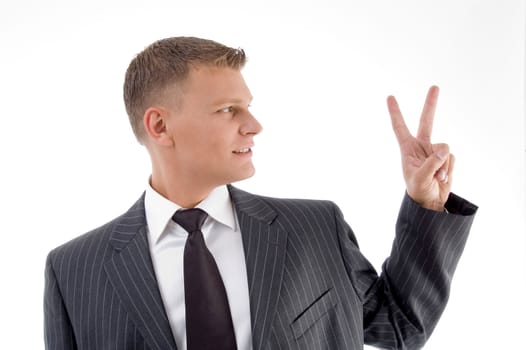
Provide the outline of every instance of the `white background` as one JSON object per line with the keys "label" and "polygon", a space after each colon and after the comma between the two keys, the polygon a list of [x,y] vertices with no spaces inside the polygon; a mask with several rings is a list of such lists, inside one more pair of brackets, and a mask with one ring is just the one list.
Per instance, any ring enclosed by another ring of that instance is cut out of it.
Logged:
{"label": "white background", "polygon": [[481,206],[455,277],[449,306],[425,349],[517,349],[524,346],[526,283],[524,56],[526,7],[523,1],[381,1],[223,2],[184,1],[92,1],[81,4],[70,1],[3,1],[0,5],[0,125],[1,242],[0,266],[1,272],[0,326],[3,349],[43,349],[42,302],[44,261],[48,250],[124,212],[142,193],[150,170],[146,152],[134,140],[122,102],[122,83],[125,69],[134,55],[155,40],[169,36],[186,35],[201,36],[245,49],[250,59],[244,73],[254,97],[254,112],[266,129],[256,140],[255,157],[257,176],[237,185],[252,192],[283,197],[322,198],[334,200],[342,209],[358,237],[363,251],[378,269],[389,252],[397,212],[404,190],[397,147],[384,100],[391,93],[397,97],[410,128],[415,131],[427,89],[432,83],[441,86],[433,142],[448,142],[457,159],[453,191]]}

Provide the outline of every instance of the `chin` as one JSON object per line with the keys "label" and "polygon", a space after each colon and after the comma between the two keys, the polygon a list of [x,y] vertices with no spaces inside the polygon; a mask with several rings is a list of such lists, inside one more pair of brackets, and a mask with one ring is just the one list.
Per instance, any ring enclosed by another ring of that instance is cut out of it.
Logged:
{"label": "chin", "polygon": [[249,168],[251,169],[245,169],[245,171],[239,173],[234,176],[232,176],[230,183],[232,183],[248,179],[254,176],[255,172],[255,168],[253,167]]}

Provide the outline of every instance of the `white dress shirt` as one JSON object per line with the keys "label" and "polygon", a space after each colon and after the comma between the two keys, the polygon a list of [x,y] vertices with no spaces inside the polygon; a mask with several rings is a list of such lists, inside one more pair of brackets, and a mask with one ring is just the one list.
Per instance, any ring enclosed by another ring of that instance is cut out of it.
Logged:
{"label": "white dress shirt", "polygon": [[[241,234],[235,212],[226,186],[220,186],[213,191],[200,203],[196,207],[204,210],[209,214],[203,225],[202,230],[206,244],[216,262],[225,286],[233,321],[237,345],[239,350],[252,350],[252,343],[249,296],[245,258]],[[145,196],[145,210],[148,229],[148,240],[154,268],[164,304],[178,350],[186,350],[185,304],[183,268],[183,253],[188,233],[171,219],[174,213],[181,208],[158,193],[148,184]]]}

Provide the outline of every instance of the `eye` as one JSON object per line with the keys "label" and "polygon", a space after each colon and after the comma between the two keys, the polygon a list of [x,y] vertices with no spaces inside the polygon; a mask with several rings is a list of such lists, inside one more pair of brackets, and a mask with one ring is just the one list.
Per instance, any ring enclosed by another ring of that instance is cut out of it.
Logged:
{"label": "eye", "polygon": [[223,108],[219,110],[218,111],[218,112],[223,113],[230,113],[234,112],[234,108],[232,106],[228,106],[228,107]]}

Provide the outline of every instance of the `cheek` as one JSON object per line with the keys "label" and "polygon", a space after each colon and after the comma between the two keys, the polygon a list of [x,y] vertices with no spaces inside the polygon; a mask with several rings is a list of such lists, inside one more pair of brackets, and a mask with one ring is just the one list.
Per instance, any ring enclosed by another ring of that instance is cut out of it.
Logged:
{"label": "cheek", "polygon": [[201,138],[202,146],[207,149],[209,153],[228,155],[231,150],[233,146],[233,135],[234,131],[233,128],[228,128],[227,125],[219,124],[221,125],[215,125],[211,124],[208,128],[201,129],[199,137]]}
{"label": "cheek", "polygon": [[184,129],[181,128],[176,135],[176,145],[179,138],[179,148],[184,151],[187,155],[192,155],[197,162],[200,159],[207,159],[208,162],[220,161],[231,155],[232,147],[235,147],[235,138],[237,134],[237,130],[234,125],[231,125],[223,120],[209,120],[205,123],[192,123],[192,125],[185,125]]}
{"label": "cheek", "polygon": [[210,137],[210,134],[195,134],[188,139],[185,147],[187,155],[193,158],[194,161],[203,162],[210,164],[222,162],[228,157],[230,156],[230,148],[224,137]]}

